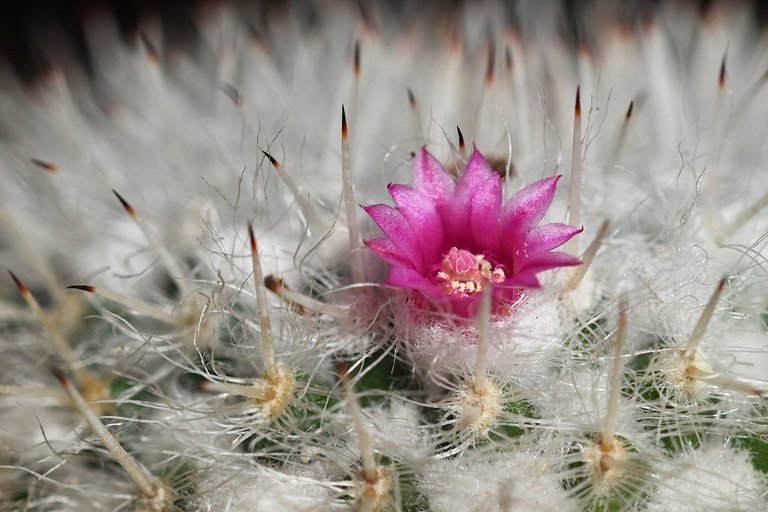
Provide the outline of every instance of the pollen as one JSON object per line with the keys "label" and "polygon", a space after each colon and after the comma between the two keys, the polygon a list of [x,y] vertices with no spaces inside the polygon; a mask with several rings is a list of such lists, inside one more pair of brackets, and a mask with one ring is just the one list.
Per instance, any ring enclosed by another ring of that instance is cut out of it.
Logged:
{"label": "pollen", "polygon": [[452,247],[442,261],[440,269],[436,273],[433,281],[441,291],[447,295],[458,297],[469,297],[482,290],[486,283],[502,283],[506,278],[506,274],[502,266],[494,266],[483,254],[474,254],[469,251]]}

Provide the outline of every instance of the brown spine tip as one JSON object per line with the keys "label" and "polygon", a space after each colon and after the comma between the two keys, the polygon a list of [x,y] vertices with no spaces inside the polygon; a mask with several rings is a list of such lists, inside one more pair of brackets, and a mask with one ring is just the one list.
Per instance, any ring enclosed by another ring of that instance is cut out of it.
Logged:
{"label": "brown spine tip", "polygon": [[633,99],[630,103],[625,115],[625,121],[629,121],[631,119],[633,112],[634,105],[634,101]]}
{"label": "brown spine tip", "polygon": [[135,217],[135,211],[131,205],[116,191],[113,189],[112,191],[117,198],[118,199],[125,210],[131,217]]}
{"label": "brown spine tip", "polygon": [[415,108],[416,106],[416,99],[413,92],[410,88],[407,88],[407,92],[409,101],[411,108]]}
{"label": "brown spine tip", "polygon": [[278,161],[271,155],[265,151],[263,149],[262,152],[265,156],[270,162],[274,168],[278,168],[280,165]]}
{"label": "brown spine tip", "polygon": [[57,166],[51,163],[40,160],[35,158],[30,158],[31,162],[38,167],[49,172],[55,172],[58,170]]}
{"label": "brown spine tip", "polygon": [[221,90],[237,107],[242,106],[243,101],[239,91],[234,85],[230,84],[225,84],[221,86]]}
{"label": "brown spine tip", "polygon": [[343,104],[342,106],[342,120],[341,129],[342,139],[346,139],[348,135],[348,129],[346,117],[345,108]]}
{"label": "brown spine tip", "polygon": [[249,236],[250,248],[252,253],[255,253],[257,249],[257,246],[254,234],[253,232],[252,223],[248,222],[248,232]]}
{"label": "brown spine tip", "polygon": [[458,126],[457,127],[458,137],[459,147],[460,151],[464,152],[465,150],[465,140],[462,132]]}
{"label": "brown spine tip", "polygon": [[580,117],[581,117],[581,111],[580,90],[580,86],[577,86],[575,105],[575,116]]}
{"label": "brown spine tip", "polygon": [[716,289],[716,293],[721,293],[723,290],[725,286],[728,279],[727,275],[726,277],[724,277],[719,281]]}
{"label": "brown spine tip", "polygon": [[508,45],[505,48],[505,63],[507,72],[509,73],[512,71],[513,67],[513,57],[510,49]]}
{"label": "brown spine tip", "polygon": [[348,366],[346,361],[340,359],[335,361],[335,366],[337,375],[338,375],[340,380],[344,380],[346,378],[348,371]]}
{"label": "brown spine tip", "polygon": [[159,62],[159,53],[156,47],[145,33],[141,32],[139,35],[142,42],[146,50],[149,59],[151,63],[156,64]]}
{"label": "brown spine tip", "polygon": [[494,76],[495,64],[495,44],[491,41],[488,48],[488,59],[487,66],[486,75],[485,79],[486,85],[491,85],[493,81]]}
{"label": "brown spine tip", "polygon": [[65,288],[70,289],[74,289],[88,292],[89,293],[96,293],[96,289],[94,286],[88,285],[72,285]]}
{"label": "brown spine tip", "polygon": [[723,89],[725,85],[726,73],[726,68],[727,52],[723,57],[721,64],[718,81],[718,85],[720,89]]}
{"label": "brown spine tip", "polygon": [[55,367],[50,367],[50,370],[53,375],[58,381],[60,385],[66,388],[68,385],[68,379],[64,373],[62,371]]}
{"label": "brown spine tip", "polygon": [[360,63],[361,59],[360,54],[360,43],[359,39],[355,41],[354,54],[354,59],[353,68],[355,76],[359,76],[360,70]]}
{"label": "brown spine tip", "polygon": [[279,277],[273,274],[264,277],[264,286],[270,291],[276,294],[279,294],[283,286],[283,280]]}
{"label": "brown spine tip", "polygon": [[25,295],[29,293],[29,291],[27,288],[21,281],[12,271],[8,270],[8,272],[16,285],[19,291],[22,295]]}

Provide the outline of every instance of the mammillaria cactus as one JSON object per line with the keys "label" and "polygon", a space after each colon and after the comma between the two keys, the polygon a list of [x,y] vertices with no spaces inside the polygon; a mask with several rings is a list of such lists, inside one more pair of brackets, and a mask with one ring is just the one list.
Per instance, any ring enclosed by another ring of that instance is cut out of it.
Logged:
{"label": "mammillaria cactus", "polygon": [[83,12],[81,35],[66,33],[55,20],[28,27],[29,41],[47,65],[33,75],[17,53],[0,67],[0,258],[8,276],[0,285],[0,510],[297,511],[743,511],[768,510],[768,308],[766,125],[768,106],[764,10],[745,2],[682,3],[358,2],[339,1],[288,4],[233,2],[180,5],[178,10],[137,10],[133,26],[101,4]]}

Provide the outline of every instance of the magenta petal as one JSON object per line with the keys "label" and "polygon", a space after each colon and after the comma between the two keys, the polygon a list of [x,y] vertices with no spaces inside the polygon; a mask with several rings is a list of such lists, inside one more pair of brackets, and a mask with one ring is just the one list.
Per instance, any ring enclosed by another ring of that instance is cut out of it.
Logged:
{"label": "magenta petal", "polygon": [[363,208],[367,214],[372,218],[401,254],[408,259],[417,270],[422,271],[424,266],[421,247],[419,240],[411,227],[405,220],[401,214],[397,209],[384,204],[371,205]]}
{"label": "magenta petal", "polygon": [[364,241],[365,245],[372,251],[376,253],[380,257],[386,261],[394,265],[409,267],[413,266],[412,262],[400,251],[397,248],[389,239],[380,238]]}
{"label": "magenta petal", "polygon": [[494,173],[481,153],[475,148],[471,157],[457,185],[451,200],[450,211],[444,213],[448,223],[448,228],[453,235],[453,240],[459,244],[466,243],[477,244],[476,250],[481,249],[496,251],[498,244],[497,230],[499,213],[501,208],[501,184],[499,175]]}
{"label": "magenta petal", "polygon": [[411,269],[399,266],[390,267],[385,284],[397,287],[421,290],[430,296],[437,295],[436,287],[429,281],[416,271]]}
{"label": "magenta petal", "polygon": [[526,273],[535,273],[544,271],[559,267],[568,266],[574,266],[583,263],[578,258],[562,252],[547,252],[528,259],[523,263],[523,269],[519,269]]}
{"label": "magenta petal", "polygon": [[558,223],[551,223],[532,228],[528,233],[526,239],[527,250],[529,257],[550,251],[562,245],[576,235],[582,232],[584,228],[577,228],[569,225]]}
{"label": "magenta petal", "polygon": [[557,182],[561,176],[556,176],[540,180],[520,190],[509,199],[504,208],[501,220],[501,227],[502,233],[522,233],[526,232],[543,218],[554,197]]}
{"label": "magenta petal", "polygon": [[414,159],[413,168],[413,174],[415,187],[418,191],[431,198],[435,205],[443,205],[449,201],[455,186],[454,182],[441,165],[425,148],[422,148]]}
{"label": "magenta petal", "polygon": [[498,252],[499,246],[498,226],[501,209],[502,190],[500,176],[491,170],[488,164],[476,149],[467,166],[465,176],[471,172],[484,175],[484,182],[474,189],[471,206],[471,228],[475,242],[479,248],[493,252]]}
{"label": "magenta petal", "polygon": [[424,259],[426,263],[440,260],[443,241],[443,228],[441,219],[431,199],[412,187],[401,185],[389,185],[389,190],[401,214],[410,225],[414,232],[418,234]]}
{"label": "magenta petal", "polygon": [[517,288],[521,287],[528,288],[536,288],[540,287],[540,283],[534,272],[530,272],[526,269],[525,271],[505,281],[498,286],[501,287],[513,287]]}

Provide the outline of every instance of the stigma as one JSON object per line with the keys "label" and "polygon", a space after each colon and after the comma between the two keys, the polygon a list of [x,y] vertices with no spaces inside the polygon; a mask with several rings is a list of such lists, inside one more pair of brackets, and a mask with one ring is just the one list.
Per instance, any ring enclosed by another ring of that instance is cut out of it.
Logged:
{"label": "stigma", "polygon": [[433,283],[446,295],[458,297],[469,297],[481,291],[486,283],[501,283],[507,278],[502,266],[494,266],[483,254],[474,254],[469,251],[452,247],[444,257],[440,267],[433,278]]}

